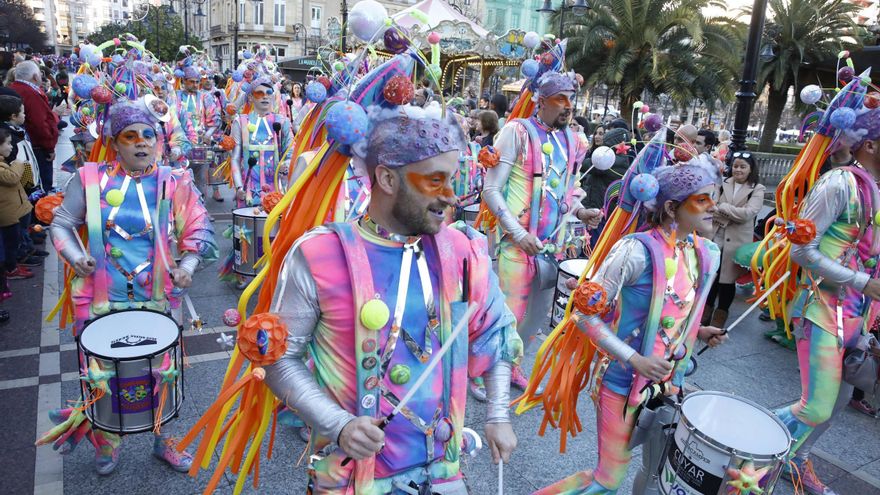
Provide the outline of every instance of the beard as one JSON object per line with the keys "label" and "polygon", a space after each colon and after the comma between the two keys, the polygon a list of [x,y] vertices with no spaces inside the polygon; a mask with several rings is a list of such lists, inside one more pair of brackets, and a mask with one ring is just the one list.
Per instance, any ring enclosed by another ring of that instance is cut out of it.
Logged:
{"label": "beard", "polygon": [[568,126],[572,113],[569,109],[561,113],[555,120],[553,123],[553,127],[558,130],[564,129]]}
{"label": "beard", "polygon": [[[406,183],[402,180],[400,189],[393,205],[391,213],[394,218],[405,230],[407,235],[432,235],[438,233],[441,224],[435,224],[431,219],[427,207],[422,207],[418,206],[421,202]],[[438,209],[445,209],[446,205],[439,202],[428,206]]]}

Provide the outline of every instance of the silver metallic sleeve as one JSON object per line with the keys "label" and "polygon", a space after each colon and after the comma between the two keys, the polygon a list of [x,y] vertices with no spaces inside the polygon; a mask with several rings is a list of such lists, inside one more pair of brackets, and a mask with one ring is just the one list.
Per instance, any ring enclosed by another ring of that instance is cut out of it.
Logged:
{"label": "silver metallic sleeve", "polygon": [[243,143],[241,143],[241,131],[239,119],[235,119],[232,124],[230,134],[235,142],[235,146],[231,152],[231,164],[234,185],[236,189],[243,187],[242,172],[242,166],[247,163],[246,158],[244,161],[242,155],[243,151]]}
{"label": "silver metallic sleeve", "polygon": [[521,144],[515,127],[521,124],[510,123],[502,129],[495,141],[495,147],[501,154],[499,164],[488,170],[485,177],[482,196],[491,212],[496,216],[504,232],[509,233],[513,241],[517,242],[526,236],[529,232],[521,226],[517,218],[509,209],[504,197],[503,192],[519,155]]}
{"label": "silver metallic sleeve", "polygon": [[266,373],[265,381],[273,392],[320,436],[336,441],[344,426],[355,417],[327,396],[320,387],[305,362],[307,351],[320,315],[315,283],[303,256],[295,246],[286,258],[281,270],[276,292],[273,299],[273,310],[289,325],[288,350],[278,362],[265,367]]}
{"label": "silver metallic sleeve", "polygon": [[816,237],[806,245],[792,245],[791,256],[793,261],[817,275],[834,284],[849,286],[861,292],[871,277],[866,273],[854,271],[822,253],[819,248],[820,241],[831,225],[846,209],[853,191],[857,186],[853,174],[844,170],[837,169],[825,174],[815,185],[805,200],[799,217],[812,220],[816,227]]}
{"label": "silver metallic sleeve", "polygon": [[63,202],[56,210],[50,227],[50,231],[54,247],[66,262],[71,265],[87,255],[80,247],[76,229],[85,222],[86,209],[84,189],[79,174],[74,173],[67,185]]}
{"label": "silver metallic sleeve", "polygon": [[509,361],[500,360],[483,375],[488,401],[488,407],[486,423],[509,423],[510,387],[510,382],[512,374],[512,365]]}
{"label": "silver metallic sleeve", "polygon": [[197,254],[189,252],[186,252],[178,263],[177,267],[186,271],[192,276],[201,261],[201,257]]}
{"label": "silver metallic sleeve", "polygon": [[588,335],[593,342],[609,354],[617,359],[621,362],[626,363],[637,351],[631,347],[613,333],[605,323],[597,315],[585,315],[576,310],[575,313],[578,317],[576,324],[581,331]]}

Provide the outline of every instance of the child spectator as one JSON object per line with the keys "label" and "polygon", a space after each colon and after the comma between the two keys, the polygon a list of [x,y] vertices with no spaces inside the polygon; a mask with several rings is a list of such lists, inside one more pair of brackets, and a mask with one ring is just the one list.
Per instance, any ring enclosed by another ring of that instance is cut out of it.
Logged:
{"label": "child spectator", "polygon": [[33,273],[26,268],[16,264],[16,260],[20,237],[20,223],[22,218],[30,214],[32,206],[27,197],[21,183],[22,176],[27,165],[23,162],[10,160],[13,153],[10,133],[5,129],[0,129],[0,236],[3,242],[4,262],[3,279],[0,283],[0,300],[11,298],[11,293],[6,285],[6,279],[23,279],[33,277]]}

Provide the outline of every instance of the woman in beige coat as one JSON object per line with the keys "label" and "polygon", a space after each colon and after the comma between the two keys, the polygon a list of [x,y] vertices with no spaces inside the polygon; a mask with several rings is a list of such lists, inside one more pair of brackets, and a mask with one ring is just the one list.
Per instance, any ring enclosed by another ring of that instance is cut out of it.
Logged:
{"label": "woman in beige coat", "polygon": [[[735,152],[732,158],[732,176],[722,183],[717,210],[714,216],[714,231],[713,240],[721,250],[721,262],[719,271],[709,295],[703,317],[703,322],[722,329],[727,319],[729,309],[735,295],[735,280],[747,270],[734,263],[733,259],[737,249],[742,245],[753,242],[755,219],[763,204],[765,187],[758,183],[758,166],[752,154],[748,152]],[[712,311],[717,297],[719,306]]]}

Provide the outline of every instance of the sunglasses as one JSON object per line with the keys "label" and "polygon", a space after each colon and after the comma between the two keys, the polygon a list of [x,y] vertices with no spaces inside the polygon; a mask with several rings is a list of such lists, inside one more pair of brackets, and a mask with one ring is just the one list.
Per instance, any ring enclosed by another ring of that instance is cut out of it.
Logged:
{"label": "sunglasses", "polygon": [[731,156],[734,158],[741,158],[739,157],[746,158],[746,159],[751,157],[751,153],[749,152],[736,152]]}
{"label": "sunglasses", "polygon": [[124,144],[133,144],[142,141],[150,143],[155,143],[157,138],[156,132],[151,129],[145,129],[139,132],[134,130],[125,131],[119,134],[117,138],[118,141]]}
{"label": "sunglasses", "polygon": [[274,94],[274,89],[270,88],[269,88],[265,90],[256,90],[252,93],[255,98],[259,99],[264,97],[268,95],[270,95],[270,96]]}

